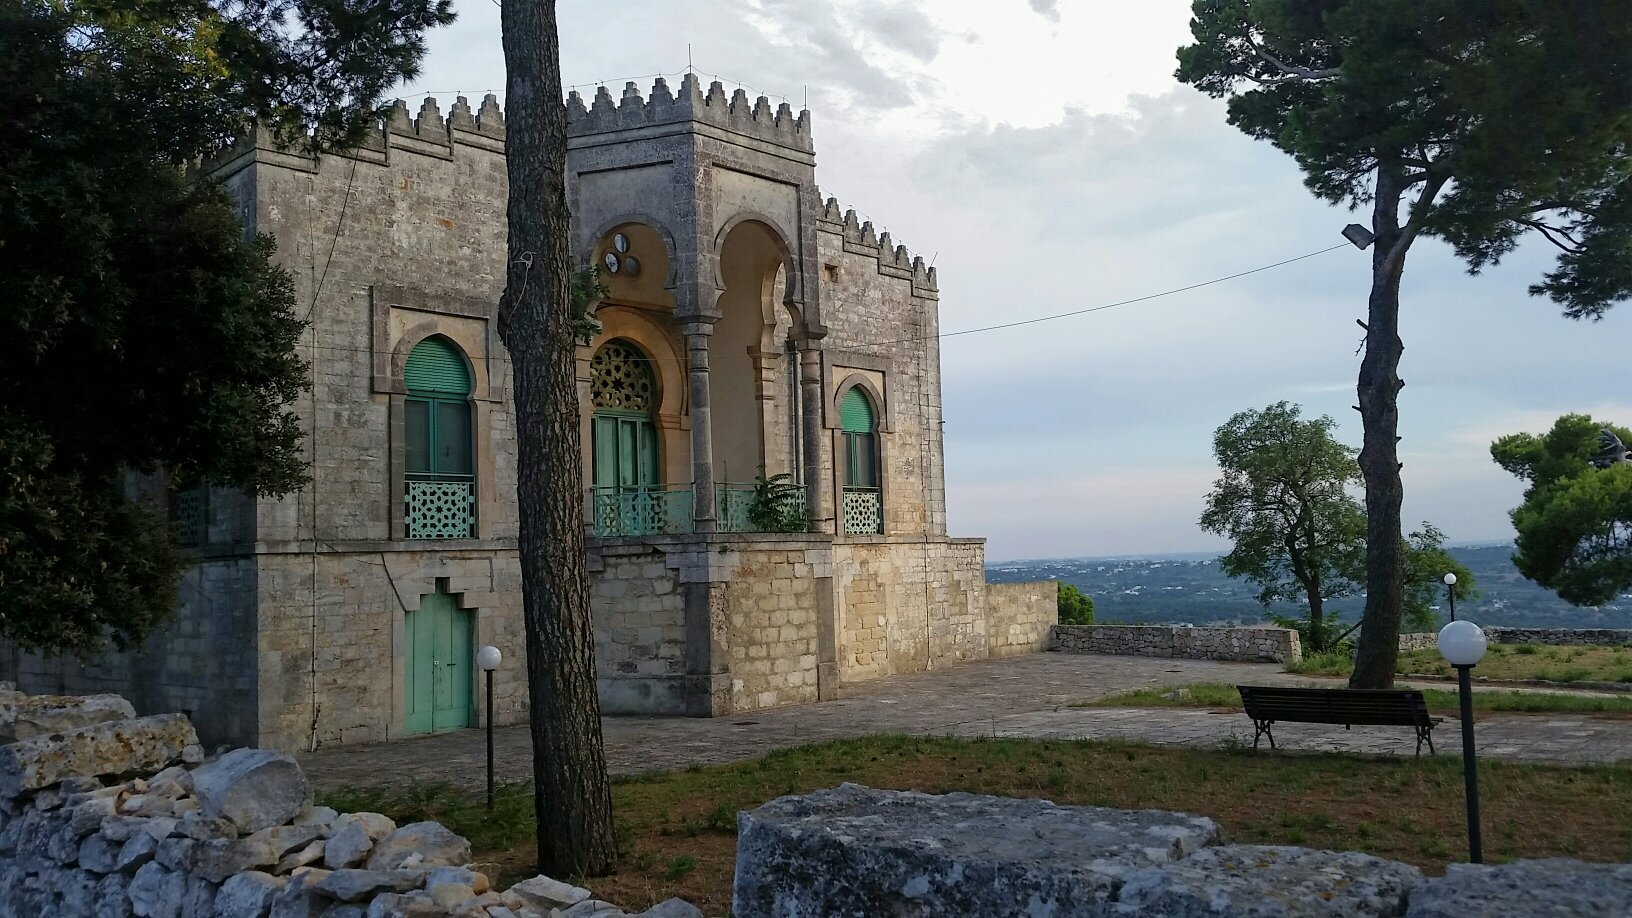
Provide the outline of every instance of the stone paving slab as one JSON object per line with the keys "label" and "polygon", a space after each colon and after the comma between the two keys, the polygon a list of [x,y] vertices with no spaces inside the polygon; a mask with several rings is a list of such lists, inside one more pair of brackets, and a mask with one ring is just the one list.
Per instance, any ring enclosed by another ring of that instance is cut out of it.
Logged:
{"label": "stone paving slab", "polygon": [[[1277,664],[1245,664],[1152,658],[1042,653],[960,664],[945,669],[844,686],[838,700],[709,719],[670,717],[607,717],[603,724],[609,769],[624,774],[724,763],[758,757],[776,749],[835,739],[880,734],[1118,739],[1173,745],[1251,745],[1253,726],[1243,714],[1196,708],[1075,708],[1068,706],[1137,688],[1195,683],[1310,684],[1310,679],[1281,672]],[[467,730],[379,745],[332,747],[299,757],[315,787],[376,786],[415,781],[446,781],[477,788],[485,781],[484,733]],[[1480,755],[1517,760],[1574,764],[1632,761],[1632,721],[1568,715],[1486,715],[1476,725]],[[1411,756],[1416,746],[1410,729],[1283,724],[1274,727],[1278,745],[1288,750]],[[513,782],[530,778],[530,739],[525,725],[495,730],[499,779]],[[1461,741],[1453,718],[1435,730],[1440,755],[1459,755]]]}

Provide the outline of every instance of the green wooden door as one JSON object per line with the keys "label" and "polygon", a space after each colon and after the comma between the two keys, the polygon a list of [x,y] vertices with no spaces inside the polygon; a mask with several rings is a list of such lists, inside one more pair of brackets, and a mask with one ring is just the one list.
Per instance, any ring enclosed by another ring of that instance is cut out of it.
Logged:
{"label": "green wooden door", "polygon": [[472,726],[473,639],[470,614],[458,608],[453,596],[441,592],[422,596],[419,609],[408,614],[406,623],[407,647],[405,731],[409,733],[426,733]]}

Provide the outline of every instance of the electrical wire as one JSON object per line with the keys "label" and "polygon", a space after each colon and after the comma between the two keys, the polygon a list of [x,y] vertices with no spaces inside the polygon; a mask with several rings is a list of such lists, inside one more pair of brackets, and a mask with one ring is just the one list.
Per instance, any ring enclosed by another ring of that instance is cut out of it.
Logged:
{"label": "electrical wire", "polygon": [[[1347,247],[1349,243],[1344,242],[1315,251],[1204,281],[1120,301],[993,325],[925,335],[871,342],[847,343],[842,345],[845,350],[881,347],[902,343],[957,337],[1019,327],[1074,317],[1163,298],[1219,284],[1282,267]],[[373,353],[375,349],[338,346],[317,346],[317,350],[360,353]],[[722,358],[752,359],[751,355],[741,354],[710,353],[710,361]],[[686,359],[649,355],[649,359],[684,364]],[[486,359],[508,362],[509,357],[494,355]]]}

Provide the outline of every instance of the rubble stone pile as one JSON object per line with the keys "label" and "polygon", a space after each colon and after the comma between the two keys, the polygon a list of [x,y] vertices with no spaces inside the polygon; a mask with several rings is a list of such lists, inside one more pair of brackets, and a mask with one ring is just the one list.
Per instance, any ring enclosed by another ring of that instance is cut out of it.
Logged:
{"label": "rubble stone pile", "polygon": [[[379,813],[342,813],[313,803],[311,789],[296,760],[282,753],[245,747],[207,758],[184,714],[137,717],[128,701],[113,694],[85,697],[27,695],[0,684],[0,918],[66,916],[169,918],[410,918],[624,918],[628,913],[581,888],[540,875],[499,892],[472,864],[469,842],[435,821],[401,825]],[[675,898],[639,914],[650,918],[701,918],[699,909]]]}

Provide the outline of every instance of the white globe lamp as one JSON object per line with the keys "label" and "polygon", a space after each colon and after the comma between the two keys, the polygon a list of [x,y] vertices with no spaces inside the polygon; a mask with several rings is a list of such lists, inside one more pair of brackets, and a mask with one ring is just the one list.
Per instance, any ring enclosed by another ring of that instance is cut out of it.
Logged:
{"label": "white globe lamp", "polygon": [[492,672],[498,668],[502,660],[502,653],[497,647],[490,645],[481,647],[477,655],[477,663],[480,669],[486,672]]}
{"label": "white globe lamp", "polygon": [[[1470,667],[1478,664],[1486,653],[1487,641],[1485,634],[1475,623],[1465,620],[1456,620],[1448,623],[1439,631],[1437,641],[1438,649],[1447,662],[1456,667]],[[1448,579],[1455,575],[1447,575]]]}

